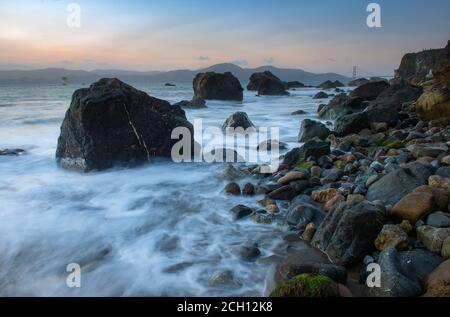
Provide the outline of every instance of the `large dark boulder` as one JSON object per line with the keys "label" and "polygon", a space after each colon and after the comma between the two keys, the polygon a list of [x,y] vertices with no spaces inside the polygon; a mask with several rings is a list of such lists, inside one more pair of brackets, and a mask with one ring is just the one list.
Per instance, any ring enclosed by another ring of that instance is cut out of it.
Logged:
{"label": "large dark boulder", "polygon": [[265,72],[253,73],[249,79],[249,82],[247,86],[247,90],[252,91],[258,91],[263,80],[263,79],[267,78],[275,80],[281,80],[276,76],[269,71],[263,71]]}
{"label": "large dark boulder", "polygon": [[397,81],[382,92],[381,92],[375,100],[370,103],[369,109],[383,106],[388,107],[389,105],[392,109],[399,110],[402,108],[403,104],[415,101],[420,97],[423,91],[421,87],[413,86],[402,80],[399,81]]}
{"label": "large dark boulder", "polygon": [[364,112],[359,112],[361,113],[356,113],[347,115],[343,115],[336,120],[335,127],[334,131],[340,136],[345,136],[351,134],[358,133],[362,130],[370,127],[370,123],[368,115]]}
{"label": "large dark boulder", "polygon": [[357,97],[370,101],[376,99],[380,94],[382,92],[386,89],[389,88],[389,84],[387,82],[383,81],[380,81],[376,82],[371,82],[361,85],[351,92],[350,96],[353,97]]}
{"label": "large dark boulder", "polygon": [[233,114],[225,121],[222,128],[225,132],[227,128],[234,128],[232,129],[241,128],[245,130],[247,130],[246,129],[255,127],[254,125],[249,118],[246,112],[237,112]]}
{"label": "large dark boulder", "polygon": [[326,119],[334,120],[343,115],[360,112],[364,110],[367,106],[362,98],[358,98],[350,97],[347,94],[343,93],[337,95],[326,105],[321,107],[319,113],[319,117]]}
{"label": "large dark boulder", "polygon": [[298,163],[306,161],[310,157],[317,159],[322,156],[327,155],[331,153],[330,148],[330,143],[328,142],[315,140],[311,140],[307,142],[301,147],[293,149],[284,156],[283,164],[288,164],[286,165],[292,166]]}
{"label": "large dark boulder", "polygon": [[323,123],[316,121],[308,119],[306,119],[302,121],[302,122],[299,135],[298,140],[300,143],[309,141],[314,138],[317,137],[322,140],[324,140],[329,136],[331,132]]}
{"label": "large dark boulder", "polygon": [[243,101],[243,89],[239,81],[232,73],[228,72],[223,74],[211,72],[205,73],[200,73],[196,75],[193,82],[193,86],[195,97],[204,99],[205,100],[218,100]]}
{"label": "large dark boulder", "polygon": [[409,163],[409,164],[402,168],[397,169],[388,174],[372,185],[369,189],[366,198],[370,201],[380,200],[387,205],[394,205],[398,202],[405,196],[411,192],[416,188],[427,184],[428,179],[432,174],[428,166],[423,165],[419,163]]}
{"label": "large dark boulder", "polygon": [[384,122],[391,126],[395,126],[399,120],[398,113],[402,108],[403,105],[417,100],[422,93],[422,88],[411,85],[402,80],[400,80],[386,89],[373,101],[370,104],[366,111],[371,122]]}
{"label": "large dark boulder", "polygon": [[193,145],[193,127],[187,120],[184,112],[180,107],[172,106],[167,102],[150,96],[116,79],[102,79],[88,87],[77,90],[73,95],[71,104],[63,122],[57,148],[56,157],[61,166],[86,172],[93,170],[102,170],[110,168],[116,165],[133,165],[149,161],[156,156],[170,157],[172,147],[178,140],[171,140],[171,131],[177,127],[187,127],[191,132]]}
{"label": "large dark boulder", "polygon": [[251,75],[249,85],[248,83],[247,89],[251,91],[258,91],[258,95],[272,95],[276,96],[281,95],[288,95],[286,83],[282,81],[276,76],[269,71],[259,73],[255,73]]}
{"label": "large dark boulder", "polygon": [[374,250],[374,243],[386,220],[386,211],[383,205],[371,203],[367,201],[361,202],[347,202],[339,203],[332,208],[314,236],[312,245],[320,249],[328,255],[332,259],[334,263],[346,266],[351,265],[362,259]]}
{"label": "large dark boulder", "polygon": [[387,105],[372,105],[366,108],[365,112],[368,118],[371,123],[386,123],[388,126],[392,127],[396,126],[399,121],[399,111],[395,108],[390,105],[386,104]]}
{"label": "large dark boulder", "polygon": [[317,87],[327,90],[329,89],[333,89],[337,88],[336,83],[329,80],[328,80],[324,82]]}
{"label": "large dark boulder", "polygon": [[259,88],[258,93],[259,96],[280,96],[289,95],[289,94],[286,90],[285,84],[283,82],[266,78],[267,79],[263,79]]}
{"label": "large dark boulder", "polygon": [[417,297],[423,295],[425,291],[422,286],[425,279],[432,271],[442,263],[442,258],[428,251],[417,249],[410,251],[398,252],[395,247],[389,247],[382,252],[379,257],[378,262],[381,268],[381,288],[376,287],[369,289],[369,295],[377,297]]}

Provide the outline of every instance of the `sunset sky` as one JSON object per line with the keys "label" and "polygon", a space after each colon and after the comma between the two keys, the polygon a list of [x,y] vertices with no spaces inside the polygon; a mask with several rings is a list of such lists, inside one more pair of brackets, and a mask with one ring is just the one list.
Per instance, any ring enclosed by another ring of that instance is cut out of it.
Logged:
{"label": "sunset sky", "polygon": [[[389,75],[398,66],[401,56],[405,53],[430,48],[443,47],[450,38],[450,0],[391,0],[375,1],[382,6],[382,28],[371,29],[366,26],[366,6],[373,1],[354,0],[336,1],[278,0],[229,0],[225,1],[207,0],[126,0],[81,0],[77,1],[51,0],[0,0],[0,69],[59,67],[74,69],[116,68],[135,70],[163,70],[185,68],[195,69],[223,62],[233,62],[246,68],[270,64],[281,67],[300,68],[314,72],[335,71],[350,76],[353,65],[358,65],[364,75]],[[81,28],[69,28],[66,22],[68,14],[65,7],[74,1],[81,6]]]}

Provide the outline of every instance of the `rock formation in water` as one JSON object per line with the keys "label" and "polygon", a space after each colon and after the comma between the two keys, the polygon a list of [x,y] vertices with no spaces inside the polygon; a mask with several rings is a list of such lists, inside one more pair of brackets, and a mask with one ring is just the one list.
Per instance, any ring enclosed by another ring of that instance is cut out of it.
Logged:
{"label": "rock formation in water", "polygon": [[241,101],[243,100],[243,89],[239,81],[232,73],[228,72],[223,74],[211,72],[206,73],[198,73],[193,82],[193,86],[195,97],[207,100]]}
{"label": "rock formation in water", "polygon": [[151,161],[155,156],[170,157],[172,147],[178,140],[171,140],[172,130],[177,127],[185,127],[191,131],[193,143],[193,127],[187,120],[184,112],[180,107],[172,106],[167,102],[150,96],[116,79],[102,79],[87,88],[79,89],[73,94],[72,101],[62,125],[56,153],[57,160],[62,167],[88,172],[94,170],[104,170],[115,166],[133,165]]}
{"label": "rock formation in water", "polygon": [[287,89],[287,85],[277,77],[269,71],[266,71],[261,73],[255,73],[250,77],[250,81],[247,87],[248,90],[253,91],[258,91],[258,95],[271,95],[275,96],[284,95],[288,95]]}

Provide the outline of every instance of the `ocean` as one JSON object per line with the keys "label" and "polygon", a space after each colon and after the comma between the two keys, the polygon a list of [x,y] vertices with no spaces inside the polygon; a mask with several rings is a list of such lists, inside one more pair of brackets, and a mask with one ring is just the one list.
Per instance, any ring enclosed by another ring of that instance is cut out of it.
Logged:
{"label": "ocean", "polygon": [[[168,160],[157,160],[150,164],[129,169],[119,168],[86,174],[82,174],[61,169],[56,165],[55,154],[61,124],[74,91],[83,86],[71,84],[67,86],[55,85],[0,85],[0,149],[19,147],[27,151],[23,156],[0,156],[0,296],[264,296],[273,265],[272,258],[283,245],[283,233],[277,224],[267,225],[258,224],[249,219],[235,222],[228,211],[237,204],[255,206],[256,198],[232,197],[222,193],[227,181],[220,177],[226,164],[186,163],[177,164]],[[291,96],[275,97],[257,97],[255,92],[245,92],[243,103],[210,101],[207,109],[185,111],[189,120],[203,119],[203,129],[210,127],[221,127],[228,116],[237,111],[245,111],[256,127],[276,127],[280,129],[280,141],[287,143],[289,148],[298,147],[297,138],[301,121],[306,118],[317,118],[317,107],[328,100],[313,100],[312,96],[319,91],[313,87],[291,91]],[[153,96],[173,103],[193,97],[192,85],[180,84],[174,87],[128,83]],[[233,250],[243,243],[256,243],[261,251],[261,258],[254,262],[244,262]],[[238,283],[232,287],[218,287],[208,282],[213,274],[231,269]],[[68,274],[65,269],[69,263],[79,263],[81,267],[81,288],[70,288],[65,284]],[[291,112],[303,109],[308,114],[292,117]]]}

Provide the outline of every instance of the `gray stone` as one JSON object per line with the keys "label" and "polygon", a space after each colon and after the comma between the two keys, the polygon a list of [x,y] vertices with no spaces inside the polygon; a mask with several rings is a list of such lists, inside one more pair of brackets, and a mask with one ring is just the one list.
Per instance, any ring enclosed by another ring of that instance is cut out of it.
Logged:
{"label": "gray stone", "polygon": [[432,271],[442,263],[442,259],[436,255],[427,251],[418,249],[410,251],[399,252],[393,247],[389,247],[379,255],[378,263],[381,267],[381,288],[374,287],[369,290],[370,296],[383,297],[417,297],[423,295],[422,282]]}
{"label": "gray stone", "polygon": [[302,122],[299,135],[298,140],[301,143],[309,141],[314,138],[316,137],[322,140],[324,140],[329,136],[331,132],[325,125],[320,122],[308,119],[306,119],[302,121]]}
{"label": "gray stone", "polygon": [[366,196],[367,200],[372,201],[380,200],[387,205],[394,205],[398,202],[405,196],[418,187],[427,184],[428,178],[432,175],[427,166],[415,162],[406,165],[405,167],[395,170],[379,180],[370,187]]}
{"label": "gray stone", "polygon": [[329,212],[316,233],[312,242],[312,245],[320,249],[329,255],[334,262],[345,266],[354,264],[357,261],[363,259],[365,255],[369,254],[375,249],[374,242],[382,228],[386,220],[386,211],[384,206],[366,201],[361,202],[345,202],[336,204]]}

